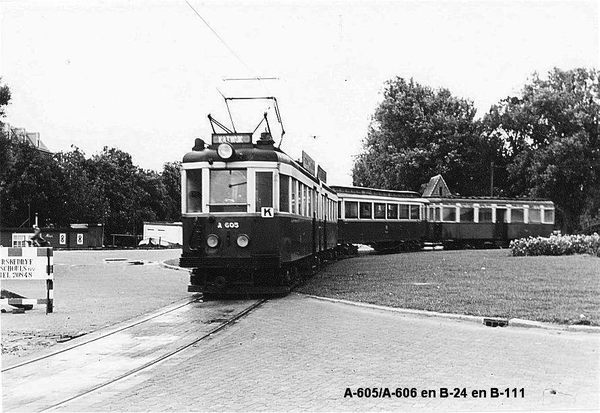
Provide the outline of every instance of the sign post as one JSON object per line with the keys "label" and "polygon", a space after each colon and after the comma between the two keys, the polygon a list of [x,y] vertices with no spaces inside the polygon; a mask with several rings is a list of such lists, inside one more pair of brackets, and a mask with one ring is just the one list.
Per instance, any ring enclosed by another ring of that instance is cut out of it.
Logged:
{"label": "sign post", "polygon": [[8,305],[21,305],[46,304],[46,314],[53,312],[53,249],[50,247],[40,247],[8,248],[0,247],[0,279],[5,280],[46,280],[46,299],[11,298],[5,299]]}

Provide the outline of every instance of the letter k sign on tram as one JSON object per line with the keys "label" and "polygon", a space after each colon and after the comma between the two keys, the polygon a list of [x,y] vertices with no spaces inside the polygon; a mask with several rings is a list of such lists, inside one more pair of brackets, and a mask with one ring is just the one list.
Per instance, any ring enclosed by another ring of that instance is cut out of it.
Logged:
{"label": "letter k sign on tram", "polygon": [[274,211],[273,207],[261,207],[261,217],[266,218],[273,218],[274,216]]}

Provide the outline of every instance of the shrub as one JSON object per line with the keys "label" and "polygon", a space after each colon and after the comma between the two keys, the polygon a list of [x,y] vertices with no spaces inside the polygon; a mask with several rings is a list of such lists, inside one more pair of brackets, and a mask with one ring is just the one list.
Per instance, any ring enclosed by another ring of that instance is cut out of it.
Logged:
{"label": "shrub", "polygon": [[563,255],[582,254],[589,254],[600,258],[600,235],[595,233],[592,235],[552,235],[548,238],[540,237],[533,237],[523,238],[511,241],[510,246],[513,256]]}

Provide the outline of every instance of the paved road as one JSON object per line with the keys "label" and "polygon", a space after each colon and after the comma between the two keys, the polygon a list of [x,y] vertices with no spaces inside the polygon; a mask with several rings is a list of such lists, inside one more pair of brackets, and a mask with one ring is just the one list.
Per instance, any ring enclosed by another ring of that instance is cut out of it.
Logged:
{"label": "paved road", "polygon": [[[11,314],[12,307],[1,305],[10,312],[1,314],[2,354],[2,365],[16,362],[22,358],[55,344],[57,339],[64,335],[76,335],[97,330],[147,313],[188,297],[187,286],[190,277],[186,271],[176,271],[161,267],[159,261],[176,258],[181,254],[181,250],[114,250],[92,251],[55,251],[54,262],[55,267],[54,282],[54,313],[45,315],[45,306],[39,305],[24,314]],[[2,280],[2,288],[9,290],[30,298],[45,298],[45,282],[41,280]],[[122,258],[126,261],[108,261]]]}
{"label": "paved road", "polygon": [[137,322],[122,323],[114,328],[96,335],[87,336],[64,346],[56,346],[55,350],[63,351],[27,364],[8,366],[3,366],[3,383],[2,407],[8,411],[41,411],[78,396],[144,367],[149,364],[196,342],[202,337],[215,331],[222,323],[245,310],[253,304],[258,304],[259,300],[251,301],[203,302],[188,300],[160,310]]}
{"label": "paved road", "polygon": [[[163,362],[151,370],[139,374],[61,407],[61,411],[169,411],[209,410],[215,411],[308,410],[312,411],[419,410],[548,410],[599,409],[600,367],[600,334],[513,328],[490,328],[471,323],[435,318],[423,318],[323,301],[292,294],[286,298],[269,301],[233,326],[186,352]],[[374,398],[344,397],[347,387],[355,391],[360,387],[412,388],[435,391],[435,398]],[[491,388],[509,389],[524,389],[524,397],[491,397]],[[440,388],[466,390],[467,397],[440,397]],[[486,390],[486,398],[473,398],[473,390]]]}

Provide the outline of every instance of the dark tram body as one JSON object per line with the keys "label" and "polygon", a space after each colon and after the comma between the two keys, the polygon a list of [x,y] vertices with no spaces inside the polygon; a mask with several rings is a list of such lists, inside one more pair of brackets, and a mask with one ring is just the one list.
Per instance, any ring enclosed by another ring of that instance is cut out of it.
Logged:
{"label": "dark tram body", "polygon": [[382,190],[369,188],[353,187],[331,186],[337,192],[339,201],[338,240],[339,244],[362,244],[369,245],[377,251],[420,250],[427,237],[426,207],[429,201],[423,199],[418,192]]}
{"label": "dark tram body", "polygon": [[446,249],[467,247],[476,248],[499,246],[507,246],[511,240],[532,236],[549,236],[554,228],[555,211],[553,202],[546,200],[480,197],[445,196],[447,197],[428,198],[429,241],[442,243]]}
{"label": "dark tram body", "polygon": [[286,293],[298,281],[299,273],[316,265],[318,260],[333,257],[337,244],[337,194],[312,172],[275,147],[270,134],[264,133],[256,143],[252,143],[252,134],[226,133],[214,133],[210,146],[198,139],[192,152],[185,155],[182,165],[182,213],[184,245],[180,265],[193,269],[188,291],[220,294],[253,292]]}

